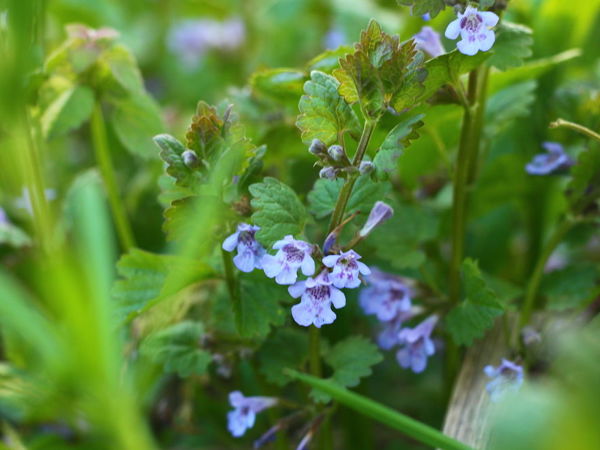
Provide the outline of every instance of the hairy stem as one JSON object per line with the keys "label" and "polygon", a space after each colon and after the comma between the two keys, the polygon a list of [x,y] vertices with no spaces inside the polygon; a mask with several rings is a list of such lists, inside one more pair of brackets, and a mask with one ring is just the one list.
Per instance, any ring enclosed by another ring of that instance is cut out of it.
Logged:
{"label": "hairy stem", "polygon": [[571,129],[600,142],[600,134],[599,134],[588,128],[579,124],[572,122],[560,118],[555,121],[549,124],[549,128],[556,128],[563,127]]}
{"label": "hairy stem", "polygon": [[101,174],[105,187],[114,221],[120,241],[124,251],[127,251],[136,245],[130,224],[128,220],[126,210],[120,196],[117,182],[108,144],[105,123],[100,103],[96,103],[91,120],[91,131],[93,144],[97,162],[99,166]]}

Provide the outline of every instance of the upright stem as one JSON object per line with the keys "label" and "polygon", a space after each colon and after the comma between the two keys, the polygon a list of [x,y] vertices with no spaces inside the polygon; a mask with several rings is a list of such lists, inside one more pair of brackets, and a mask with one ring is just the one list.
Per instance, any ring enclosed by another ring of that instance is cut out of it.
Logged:
{"label": "upright stem", "polygon": [[222,249],[222,257],[226,283],[229,295],[233,306],[234,315],[238,331],[241,327],[241,306],[239,294],[231,252],[230,253]]}
{"label": "upright stem", "polygon": [[124,250],[127,251],[136,245],[130,224],[128,220],[126,210],[122,202],[120,197],[114,169],[112,162],[109,148],[107,138],[105,123],[100,103],[96,103],[91,120],[91,130],[94,149],[107,194],[118,235]]}
{"label": "upright stem", "polygon": [[313,376],[320,377],[322,372],[321,366],[320,351],[320,330],[313,325],[309,329],[309,366],[310,372]]}

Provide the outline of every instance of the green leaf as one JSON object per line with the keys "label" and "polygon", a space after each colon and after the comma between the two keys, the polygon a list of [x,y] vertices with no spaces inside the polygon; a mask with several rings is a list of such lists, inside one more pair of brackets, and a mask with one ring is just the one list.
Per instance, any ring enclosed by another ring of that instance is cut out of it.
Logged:
{"label": "green leaf", "polygon": [[420,442],[434,448],[439,448],[447,450],[472,450],[470,447],[443,434],[438,430],[411,418],[373,400],[350,391],[327,379],[322,379],[288,369],[286,372],[292,377],[330,396],[341,404],[353,409],[357,412],[380,422],[402,432]]}
{"label": "green leaf", "polygon": [[302,232],[307,217],[305,208],[293,190],[288,186],[274,178],[266,177],[263,182],[250,185],[249,190],[252,196],[251,204],[255,211],[252,217],[253,223],[261,227],[255,236],[265,247],[270,248],[273,243],[287,235],[296,235]]}
{"label": "green leaf", "polygon": [[506,70],[513,67],[517,67],[524,64],[524,60],[532,55],[532,51],[531,47],[533,43],[532,30],[522,25],[502,21],[496,32],[496,41],[493,48],[493,54],[487,63],[501,70]]}
{"label": "green leaf", "polygon": [[161,132],[164,128],[160,110],[154,101],[150,97],[145,94],[137,94],[111,100],[114,110],[110,117],[110,121],[115,132],[120,141],[129,152],[147,159],[152,158],[156,153],[152,138]]}
{"label": "green leaf", "polygon": [[482,337],[488,329],[492,327],[496,317],[502,315],[504,310],[496,295],[489,287],[484,280],[476,262],[468,258],[462,264],[462,273],[465,295],[465,299],[452,309],[446,317],[446,327],[456,344],[470,346],[474,340]]}
{"label": "green leaf", "polygon": [[339,58],[352,51],[352,47],[348,46],[340,46],[339,48],[332,50],[327,50],[314,58],[307,63],[306,68],[308,74],[314,70],[318,70],[329,74],[335,69],[339,67]]}
{"label": "green leaf", "polygon": [[566,194],[570,205],[571,211],[575,214],[595,213],[594,203],[600,198],[600,148],[593,146],[588,149],[580,153],[576,164],[571,169],[571,174],[572,178],[566,189]]}
{"label": "green leaf", "polygon": [[379,178],[383,178],[387,173],[395,171],[397,167],[397,158],[401,155],[403,150],[410,145],[410,141],[418,138],[419,136],[417,129],[425,125],[422,121],[424,114],[420,114],[406,119],[396,125],[388,134],[377,152],[373,161]]}
{"label": "green leaf", "polygon": [[290,101],[295,102],[302,95],[304,82],[307,80],[307,73],[303,71],[295,69],[277,68],[279,69],[264,69],[254,73],[250,80],[250,84],[254,92],[262,94],[280,101]]}
{"label": "green leaf", "polygon": [[202,101],[197,104],[196,111],[188,128],[186,134],[186,146],[194,151],[206,161],[213,159],[217,149],[219,149],[223,141],[223,129],[225,122],[217,113],[216,108]]}
{"label": "green leaf", "polygon": [[479,2],[480,6],[480,10],[484,10],[490,8],[495,4],[495,0],[480,0]]}
{"label": "green leaf", "polygon": [[257,356],[260,366],[260,371],[268,381],[279,386],[285,386],[291,379],[283,373],[285,368],[298,368],[303,364],[307,358],[308,348],[308,339],[307,334],[299,330],[286,328],[276,330],[262,346],[258,351]]}
{"label": "green leaf", "polygon": [[421,16],[425,14],[429,14],[432,18],[436,16],[441,11],[446,7],[444,0],[397,0],[398,4],[402,6],[411,6],[411,16]]}
{"label": "green leaf", "polygon": [[399,269],[419,267],[425,260],[425,255],[421,248],[422,244],[435,238],[438,234],[439,222],[438,217],[423,205],[414,205],[399,203],[393,203],[394,215],[387,221],[375,229],[368,238],[367,242],[374,247],[378,257],[387,260],[390,264]]}
{"label": "green leaf", "polygon": [[32,241],[28,234],[20,228],[15,225],[11,223],[6,222],[0,222],[0,247],[3,245],[7,245],[16,248],[26,247],[31,245]]}
{"label": "green leaf", "polygon": [[537,82],[532,80],[510,86],[496,93],[488,99],[485,114],[485,127],[486,133],[490,138],[497,134],[511,124],[515,119],[529,115],[531,105],[535,99],[535,91],[537,87]]}
{"label": "green leaf", "polygon": [[592,264],[578,264],[556,271],[544,275],[540,288],[540,293],[548,298],[548,308],[555,310],[562,310],[581,307],[598,293],[598,281],[599,275],[598,268]]}
{"label": "green leaf", "polygon": [[199,347],[204,331],[202,324],[197,322],[184,321],[149,335],[142,343],[140,349],[141,353],[149,358],[154,362],[163,366],[165,373],[176,373],[183,378],[193,375],[200,375],[205,374],[212,359],[211,354]]}
{"label": "green leaf", "polygon": [[[373,205],[376,201],[381,200],[390,189],[389,183],[379,182],[375,182],[367,175],[358,178],[355,184],[346,209],[347,214],[359,211],[364,214],[368,214]],[[308,195],[309,211],[318,219],[326,217],[332,213],[335,207],[339,193],[344,183],[342,179],[331,180],[327,179],[318,179],[313,188]]]}
{"label": "green leaf", "polygon": [[[343,387],[353,387],[358,385],[361,378],[369,376],[372,372],[371,367],[384,360],[376,345],[369,340],[361,336],[350,336],[329,349],[325,355],[324,359],[328,366],[332,367],[333,373],[329,379],[336,384]],[[328,402],[331,397],[318,390],[314,390],[311,394],[315,400],[322,402]]]}
{"label": "green leaf", "polygon": [[81,125],[90,118],[94,105],[95,100],[93,91],[89,88],[84,86],[75,86],[66,90],[54,99],[43,112],[41,119],[42,130],[47,139],[51,139],[65,134]]}
{"label": "green leaf", "polygon": [[356,138],[360,135],[360,124],[353,110],[338,92],[340,84],[335,78],[320,71],[312,71],[310,80],[303,85],[305,94],[301,98],[299,104],[300,114],[296,124],[302,133],[302,139],[304,143],[309,143],[314,139],[319,139],[327,145],[337,142],[339,137],[347,132]]}
{"label": "green leaf", "polygon": [[186,166],[183,160],[182,155],[186,149],[181,142],[172,136],[167,134],[161,134],[154,137],[154,141],[160,148],[160,157],[166,164],[166,173],[175,179],[175,185],[183,187],[192,187],[201,181],[201,174],[197,171]]}
{"label": "green leaf", "polygon": [[123,90],[129,94],[144,94],[144,85],[142,76],[134,56],[124,45],[117,44],[103,52],[100,59],[106,66],[110,76]]}

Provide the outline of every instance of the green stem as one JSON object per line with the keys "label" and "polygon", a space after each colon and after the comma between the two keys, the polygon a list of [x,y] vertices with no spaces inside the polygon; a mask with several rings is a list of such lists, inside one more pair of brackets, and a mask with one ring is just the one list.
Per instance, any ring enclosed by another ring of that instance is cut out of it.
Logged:
{"label": "green stem", "polygon": [[600,135],[592,130],[582,125],[559,118],[555,122],[550,123],[549,128],[556,128],[563,127],[571,129],[600,142]]}
{"label": "green stem", "polygon": [[309,369],[311,374],[315,376],[320,377],[322,372],[321,368],[320,349],[320,330],[313,325],[309,329]]}
{"label": "green stem", "polygon": [[481,137],[483,129],[483,125],[487,98],[487,91],[490,68],[486,66],[480,68],[479,81],[476,87],[476,96],[477,100],[474,117],[473,136],[472,140],[473,144],[472,154],[469,159],[469,167],[468,184],[472,184],[476,177],[481,143]]}
{"label": "green stem", "polygon": [[222,249],[221,250],[226,283],[229,295],[232,303],[236,325],[239,331],[241,328],[241,304],[233,262],[232,254]]}
{"label": "green stem", "polygon": [[93,144],[97,162],[99,166],[105,187],[117,231],[122,246],[125,252],[135,246],[135,242],[130,224],[127,217],[126,210],[122,202],[120,197],[114,169],[111,158],[107,138],[105,123],[100,103],[97,102],[94,109],[91,120],[91,131]]}

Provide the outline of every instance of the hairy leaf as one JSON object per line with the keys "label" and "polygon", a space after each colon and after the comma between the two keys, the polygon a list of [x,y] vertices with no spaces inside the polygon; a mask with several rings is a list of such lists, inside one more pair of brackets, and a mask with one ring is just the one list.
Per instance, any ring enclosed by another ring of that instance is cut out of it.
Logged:
{"label": "hairy leaf", "polygon": [[348,132],[357,139],[360,133],[360,124],[353,110],[338,92],[340,84],[335,78],[321,71],[312,71],[310,80],[305,83],[304,88],[305,95],[301,97],[299,105],[300,114],[296,124],[301,131],[303,142],[309,143],[314,139],[319,139],[328,145],[335,143],[341,135]]}
{"label": "hairy leaf", "polygon": [[223,141],[223,128],[225,124],[223,119],[219,117],[215,108],[202,101],[197,104],[196,112],[192,118],[192,121],[186,133],[186,146],[191,149],[197,152],[199,156],[206,160],[212,158],[213,154]]}
{"label": "hairy leaf", "polygon": [[401,155],[403,150],[410,145],[410,141],[418,138],[419,136],[417,129],[425,125],[422,121],[424,114],[420,114],[404,120],[397,124],[388,134],[376,154],[374,160],[375,167],[379,178],[384,178],[386,173],[395,171],[397,166],[397,158]]}
{"label": "hairy leaf", "polygon": [[493,54],[487,63],[501,70],[506,70],[513,67],[517,67],[524,64],[524,60],[532,55],[532,51],[531,47],[533,43],[532,30],[522,25],[502,21],[496,32],[496,41],[493,48]]}
{"label": "hairy leaf", "polygon": [[177,185],[183,187],[194,187],[194,184],[201,182],[201,174],[196,170],[192,169],[185,165],[182,156],[183,153],[186,149],[182,143],[172,136],[167,134],[161,134],[154,137],[154,141],[160,148],[160,157],[166,164],[166,173],[170,176],[174,178]]}
{"label": "hairy leaf", "polygon": [[43,112],[41,119],[42,130],[47,139],[51,139],[65,134],[81,125],[91,117],[95,102],[93,90],[85,86],[75,86],[64,91],[53,100]]}
{"label": "hairy leaf", "polygon": [[598,280],[600,276],[598,268],[591,264],[576,264],[557,271],[550,272],[543,277],[539,292],[548,298],[548,308],[556,310],[562,310],[584,306],[586,301],[590,300],[594,295],[598,293]]}
{"label": "hairy leaf", "polygon": [[284,374],[284,369],[289,368],[294,369],[299,367],[303,364],[307,357],[308,349],[308,339],[307,334],[299,330],[283,328],[275,331],[263,345],[259,350],[257,356],[260,366],[260,371],[266,378],[270,382],[280,386],[287,384],[291,379]]}
{"label": "hairy leaf", "polygon": [[303,71],[295,69],[277,68],[279,69],[265,69],[255,72],[250,79],[250,85],[253,91],[280,101],[291,101],[295,102],[302,95],[304,82],[307,80],[307,73]]}
{"label": "hairy leaf", "polygon": [[398,4],[404,6],[411,6],[411,15],[416,16],[421,16],[429,13],[431,17],[435,17],[441,11],[446,7],[444,0],[397,0]]}

